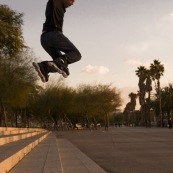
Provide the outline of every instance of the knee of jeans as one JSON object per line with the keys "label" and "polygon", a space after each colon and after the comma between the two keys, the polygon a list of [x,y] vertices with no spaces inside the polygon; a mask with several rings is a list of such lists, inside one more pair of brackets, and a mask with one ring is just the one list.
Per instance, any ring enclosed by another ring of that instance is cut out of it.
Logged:
{"label": "knee of jeans", "polygon": [[76,55],[78,56],[76,56],[78,60],[79,61],[82,57],[81,53],[80,53],[78,50]]}

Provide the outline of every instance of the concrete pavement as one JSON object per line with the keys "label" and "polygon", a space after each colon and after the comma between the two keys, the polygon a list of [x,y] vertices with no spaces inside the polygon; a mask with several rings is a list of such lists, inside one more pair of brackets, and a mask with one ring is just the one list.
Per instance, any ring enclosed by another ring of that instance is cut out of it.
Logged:
{"label": "concrete pavement", "polygon": [[142,128],[124,127],[122,128],[112,128],[107,132],[101,129],[96,131],[89,131],[85,130],[57,132],[50,135],[29,154],[9,173],[62,173],[112,173],[173,173],[173,130],[166,128]]}
{"label": "concrete pavement", "polygon": [[79,149],[94,161],[108,173],[169,173],[173,173],[173,129],[163,128],[149,128],[127,127],[121,128],[110,128],[108,132],[103,131],[105,130],[89,131],[84,131],[66,132],[62,132],[58,133],[58,135],[68,140],[72,143]]}
{"label": "concrete pavement", "polygon": [[56,137],[54,133],[52,133],[41,143],[36,147],[18,164],[9,172],[12,173],[63,173],[107,173],[93,161],[83,153],[77,148],[69,141],[67,139],[59,138],[56,139]]}

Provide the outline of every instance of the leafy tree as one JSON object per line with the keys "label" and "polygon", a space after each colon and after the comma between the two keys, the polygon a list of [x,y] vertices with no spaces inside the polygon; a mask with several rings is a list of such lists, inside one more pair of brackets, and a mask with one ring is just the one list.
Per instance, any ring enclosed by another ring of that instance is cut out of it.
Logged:
{"label": "leafy tree", "polygon": [[46,122],[54,123],[56,128],[59,124],[63,129],[63,122],[66,122],[71,123],[69,119],[68,118],[68,114],[70,114],[72,112],[74,95],[74,90],[71,88],[66,86],[61,77],[58,82],[53,84],[48,85],[44,90],[40,92],[35,101],[33,107],[33,113],[37,115],[36,118],[41,122],[43,122],[43,124],[46,124]]}
{"label": "leafy tree", "polygon": [[23,14],[21,13],[19,13],[11,9],[6,5],[0,5],[0,58],[12,57],[15,54],[20,52],[24,47],[24,43],[22,33],[22,29],[23,19],[22,21]]}
{"label": "leafy tree", "polygon": [[16,59],[12,65],[12,61],[4,60],[4,66],[1,68],[3,69],[0,73],[0,88],[1,92],[0,95],[1,109],[3,112],[2,114],[4,118],[6,117],[5,112],[7,111],[6,109],[10,107],[16,109],[18,108],[19,110],[24,109],[29,103],[29,94],[32,93],[36,85],[36,79],[37,79],[31,66],[31,62],[33,59],[33,55],[29,52],[26,50],[19,54],[18,55],[17,62]]}
{"label": "leafy tree", "polygon": [[0,102],[1,120],[4,119],[4,125],[7,126],[6,117],[7,110],[11,107],[17,107],[21,109],[27,106],[27,96],[29,92],[33,89],[36,81],[36,77],[31,68],[31,61],[35,58],[32,52],[30,52],[30,49],[24,46],[24,42],[22,34],[22,29],[23,19],[22,21],[23,14],[17,12],[12,10],[6,5],[0,5],[0,59],[1,57],[0,66],[0,91],[1,89],[0,98]]}
{"label": "leafy tree", "polygon": [[80,114],[85,118],[87,122],[87,126],[90,128],[91,123],[90,120],[91,122],[92,107],[93,109],[95,102],[96,104],[95,100],[93,100],[94,87],[90,85],[80,85],[77,89],[76,96],[76,100],[78,107],[77,107],[78,109],[77,110],[79,113]]}
{"label": "leafy tree", "polygon": [[98,87],[99,99],[100,110],[102,111],[105,119],[105,129],[109,130],[108,129],[109,125],[109,114],[115,111],[118,111],[120,106],[121,106],[121,101],[120,94],[115,87],[113,87],[109,84],[107,85],[99,85]]}
{"label": "leafy tree", "polygon": [[162,91],[162,96],[161,94],[162,98],[161,97],[162,101],[162,105],[163,113],[165,113],[167,115],[168,121],[171,117],[172,119],[173,105],[173,84],[169,84],[169,85],[163,88]]}
{"label": "leafy tree", "polygon": [[[115,87],[111,87],[111,85],[104,85],[100,84],[98,85],[84,85],[80,86],[77,90],[77,96],[79,108],[82,113],[87,120],[88,126],[90,127],[91,122],[95,121],[94,122],[95,125],[96,117],[101,119],[101,115],[103,116],[102,118],[104,121],[106,130],[108,129],[109,125],[109,114],[117,110],[121,105],[120,93],[119,93]],[[99,118],[98,116],[99,114]]]}

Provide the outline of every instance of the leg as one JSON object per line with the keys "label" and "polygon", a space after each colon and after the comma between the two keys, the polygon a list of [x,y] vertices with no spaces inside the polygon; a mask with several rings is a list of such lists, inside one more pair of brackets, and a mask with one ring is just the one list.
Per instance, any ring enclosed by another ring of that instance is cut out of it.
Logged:
{"label": "leg", "polygon": [[62,52],[66,54],[64,55],[67,61],[67,64],[70,64],[80,60],[81,59],[81,55],[77,48],[73,45],[68,38],[63,35],[64,34],[58,31],[53,31],[42,35],[41,38],[41,43],[43,47],[46,51],[52,58],[54,60],[55,60],[62,56]]}
{"label": "leg", "polygon": [[[69,39],[64,36],[61,32],[55,31],[50,31],[52,32],[43,33],[41,36],[41,44],[47,53],[52,57],[53,61],[44,61],[36,65],[36,64],[37,63],[33,64],[35,68],[42,80],[43,82],[43,78],[41,74],[39,73],[40,71],[38,67],[43,66],[42,70],[43,69],[46,73],[45,73],[47,76],[47,73],[52,72],[57,72],[63,75],[63,77],[67,77],[69,75],[68,64],[74,63],[75,62],[81,59],[81,55],[80,53],[75,46],[71,43]],[[61,52],[65,53],[64,56]],[[48,81],[48,77],[47,80],[45,81]]]}
{"label": "leg", "polygon": [[49,74],[49,68],[44,62],[40,63],[32,62],[34,63],[32,63],[35,69],[42,81],[43,83],[44,81],[44,83],[48,81],[49,77],[48,72]]}

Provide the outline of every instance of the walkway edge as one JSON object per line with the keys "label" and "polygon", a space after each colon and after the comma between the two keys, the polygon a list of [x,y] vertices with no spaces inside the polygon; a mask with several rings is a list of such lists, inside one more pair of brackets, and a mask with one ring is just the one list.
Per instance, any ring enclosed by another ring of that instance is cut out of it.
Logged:
{"label": "walkway edge", "polygon": [[66,139],[61,138],[57,138],[58,147],[60,158],[62,168],[62,172],[65,173],[74,173],[78,172],[89,173],[106,173],[106,171],[104,170],[96,163],[81,151],[71,143],[71,142]]}

